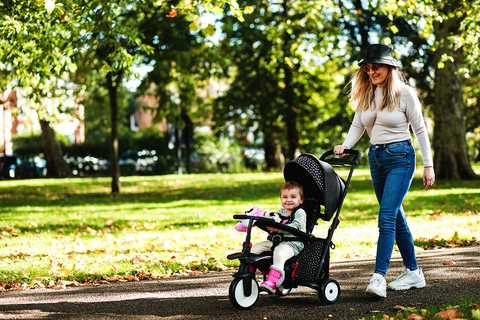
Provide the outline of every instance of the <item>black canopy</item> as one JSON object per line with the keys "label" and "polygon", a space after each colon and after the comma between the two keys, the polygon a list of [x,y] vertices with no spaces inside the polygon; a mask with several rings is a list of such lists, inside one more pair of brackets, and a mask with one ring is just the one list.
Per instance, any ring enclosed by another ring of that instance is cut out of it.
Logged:
{"label": "black canopy", "polygon": [[344,182],[340,178],[334,171],[332,167],[329,163],[320,160],[315,156],[311,154],[302,154],[294,160],[288,161],[284,168],[284,175],[285,181],[295,181],[303,185],[305,201],[311,202],[307,206],[312,206],[311,201],[318,202],[317,206],[322,205],[326,208],[323,213],[318,209],[306,213],[314,216],[308,219],[315,223],[318,218],[326,221],[330,220],[339,204],[345,188]]}

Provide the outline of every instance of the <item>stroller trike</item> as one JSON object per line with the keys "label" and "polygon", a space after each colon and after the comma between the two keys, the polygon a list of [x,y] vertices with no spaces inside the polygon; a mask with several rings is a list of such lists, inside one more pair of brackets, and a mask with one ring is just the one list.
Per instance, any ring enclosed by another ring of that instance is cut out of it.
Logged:
{"label": "stroller trike", "polygon": [[[332,240],[333,234],[340,221],[339,214],[355,167],[360,156],[357,150],[345,150],[345,156],[339,158],[335,157],[333,151],[328,151],[319,158],[311,154],[303,154],[286,164],[283,171],[285,181],[296,181],[304,187],[304,200],[302,207],[307,213],[307,232],[305,233],[266,217],[245,215],[233,215],[234,219],[248,219],[248,225],[242,251],[226,256],[230,260],[239,259],[240,265],[229,288],[229,299],[234,306],[240,309],[249,309],[257,302],[260,290],[256,277],[257,269],[265,276],[272,264],[272,251],[281,241],[300,241],[304,243],[304,248],[298,255],[291,258],[284,264],[285,278],[280,287],[276,289],[276,295],[281,296],[289,294],[292,289],[301,286],[306,286],[317,290],[320,300],[326,304],[333,304],[338,300],[340,293],[340,286],[336,280],[329,278],[329,250],[335,248]],[[288,236],[279,234],[270,234],[273,244],[272,250],[257,254],[251,253],[251,232],[254,225],[267,232],[270,226],[287,232]],[[317,238],[311,233],[319,218],[328,221],[333,218],[326,238]],[[345,166],[350,168],[346,182],[335,173],[332,166]]]}

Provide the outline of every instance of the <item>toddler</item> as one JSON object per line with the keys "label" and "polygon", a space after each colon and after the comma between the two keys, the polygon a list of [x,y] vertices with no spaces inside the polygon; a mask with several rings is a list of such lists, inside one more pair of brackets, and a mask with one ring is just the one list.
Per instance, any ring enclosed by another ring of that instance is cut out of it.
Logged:
{"label": "toddler", "polygon": [[[306,233],[306,212],[300,206],[303,202],[304,198],[302,185],[296,182],[291,181],[284,184],[281,188],[280,193],[280,197],[282,209],[278,213],[281,219],[281,223],[297,229]],[[271,266],[266,280],[261,283],[260,286],[273,293],[277,287],[281,285],[284,279],[284,265],[287,260],[296,255],[303,249],[304,245],[301,241],[283,241],[275,247],[273,251],[273,263]],[[272,250],[273,241],[267,240],[256,244],[252,247],[251,252],[256,254]],[[286,234],[288,237],[290,233],[269,227],[269,232]]]}

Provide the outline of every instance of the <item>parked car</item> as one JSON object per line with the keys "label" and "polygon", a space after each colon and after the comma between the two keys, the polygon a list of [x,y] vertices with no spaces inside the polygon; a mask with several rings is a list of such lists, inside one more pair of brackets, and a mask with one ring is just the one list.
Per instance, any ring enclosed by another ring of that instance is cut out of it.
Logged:
{"label": "parked car", "polygon": [[108,175],[110,170],[110,163],[108,160],[88,155],[86,156],[69,156],[67,155],[63,157],[69,166],[70,166],[72,174],[75,176],[97,176]]}
{"label": "parked car", "polygon": [[14,156],[4,156],[0,157],[0,176],[2,179],[11,178],[15,178],[15,172],[17,164],[17,158]]}
{"label": "parked car", "polygon": [[38,155],[33,156],[9,155],[0,156],[0,179],[27,178],[35,178],[44,177],[47,175],[47,171],[46,160],[42,157]]}
{"label": "parked car", "polygon": [[167,162],[171,162],[167,157],[161,156],[157,150],[149,149],[130,149],[121,154],[119,160],[119,164],[122,175],[146,175],[161,174],[166,173],[171,171],[171,163],[169,166]]}
{"label": "parked car", "polygon": [[245,148],[243,153],[244,157],[244,163],[245,167],[251,169],[256,170],[260,170],[264,164],[265,162],[265,154],[263,149],[259,148],[255,148],[249,147],[251,148]]}

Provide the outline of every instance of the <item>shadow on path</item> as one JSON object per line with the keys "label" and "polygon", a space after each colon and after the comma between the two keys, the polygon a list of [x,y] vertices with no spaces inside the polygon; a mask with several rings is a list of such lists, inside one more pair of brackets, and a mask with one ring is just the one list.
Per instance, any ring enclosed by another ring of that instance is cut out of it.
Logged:
{"label": "shadow on path", "polygon": [[[232,278],[230,273],[211,273],[196,277],[177,278],[165,280],[115,284],[96,287],[72,288],[60,291],[46,290],[34,290],[22,292],[5,292],[0,297],[0,318],[5,319],[265,319],[303,319],[307,318],[324,319],[331,317],[335,319],[356,319],[363,316],[372,316],[375,312],[393,314],[395,305],[413,306],[438,305],[460,302],[463,298],[470,298],[480,302],[480,246],[471,248],[425,251],[419,255],[419,261],[424,270],[428,284],[428,288],[398,292],[389,291],[387,299],[376,299],[365,295],[364,289],[373,268],[373,261],[369,260],[343,261],[332,265],[332,277],[338,280],[342,290],[341,299],[337,304],[329,306],[320,305],[316,292],[312,289],[301,287],[288,296],[280,298],[262,294],[254,308],[247,311],[239,311],[233,308],[228,299],[228,287]],[[387,280],[391,280],[402,268],[400,259],[396,258],[393,262]]]}

